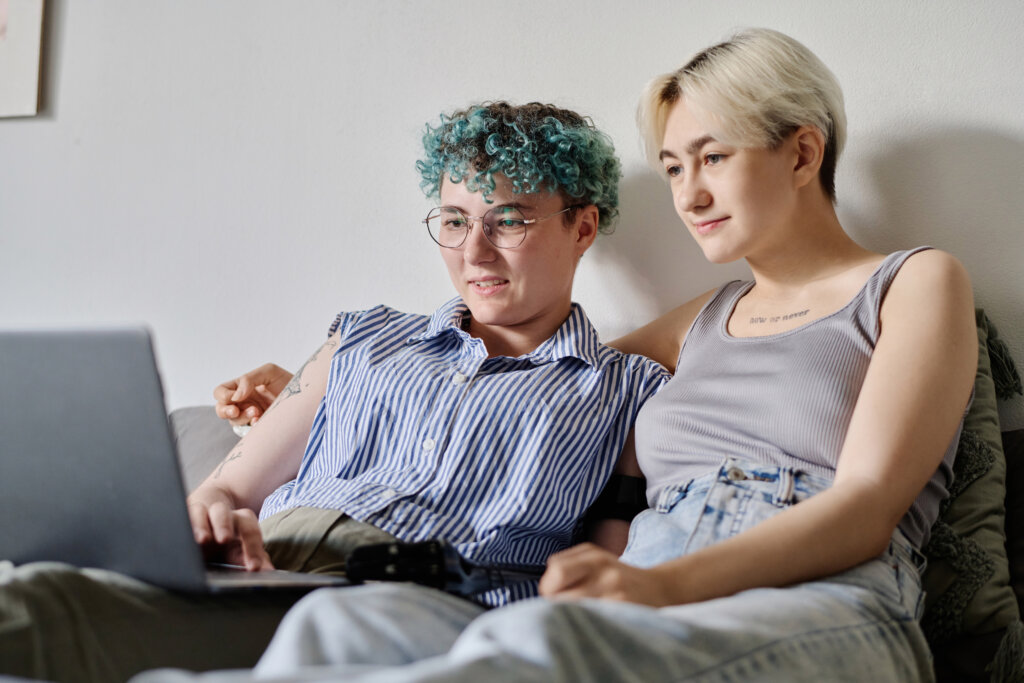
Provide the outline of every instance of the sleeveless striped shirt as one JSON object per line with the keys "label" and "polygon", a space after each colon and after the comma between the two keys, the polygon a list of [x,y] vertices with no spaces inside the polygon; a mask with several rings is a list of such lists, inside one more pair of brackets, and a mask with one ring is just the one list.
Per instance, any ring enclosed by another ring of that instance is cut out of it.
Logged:
{"label": "sleeveless striped shirt", "polygon": [[[316,414],[298,476],[272,493],[263,504],[261,520],[290,507],[310,507],[339,510],[407,541],[442,539],[452,542],[464,557],[481,564],[543,565],[549,555],[572,545],[579,521],[602,490],[623,447],[640,406],[663,385],[669,375],[662,366],[644,357],[624,354],[602,344],[580,305],[573,304],[569,316],[552,337],[521,358],[489,357],[483,341],[468,334],[462,324],[470,309],[457,297],[429,316],[403,313],[384,306],[340,316],[336,323],[341,342],[333,357],[326,392]],[[476,596],[482,603],[496,605],[536,594],[536,582],[518,584]]]}

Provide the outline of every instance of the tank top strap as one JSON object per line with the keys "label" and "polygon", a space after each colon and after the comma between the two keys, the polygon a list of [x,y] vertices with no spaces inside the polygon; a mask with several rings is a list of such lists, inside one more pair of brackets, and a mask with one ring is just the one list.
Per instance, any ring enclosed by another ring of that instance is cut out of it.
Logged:
{"label": "tank top strap", "polygon": [[881,305],[890,286],[902,266],[909,257],[922,251],[932,249],[930,246],[921,246],[912,249],[893,252],[885,257],[866,282],[855,299],[859,305],[852,306],[849,310],[853,316],[859,318],[858,322],[864,330],[870,331],[870,336],[872,343],[877,342]]}
{"label": "tank top strap", "polygon": [[703,342],[708,336],[717,335],[724,327],[739,298],[754,285],[754,281],[733,280],[725,283],[710,297],[695,317],[688,330],[677,358],[677,363],[681,361],[688,345],[694,345]]}

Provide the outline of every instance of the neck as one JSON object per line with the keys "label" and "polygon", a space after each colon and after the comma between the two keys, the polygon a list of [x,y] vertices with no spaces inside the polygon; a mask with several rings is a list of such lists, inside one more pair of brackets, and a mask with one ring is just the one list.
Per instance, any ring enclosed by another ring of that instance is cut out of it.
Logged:
{"label": "neck", "polygon": [[794,212],[798,216],[773,244],[766,245],[756,253],[749,255],[746,259],[762,296],[769,298],[785,298],[799,292],[807,286],[872,258],[874,254],[855,243],[843,229],[830,202],[825,198],[825,205],[820,205],[809,211]]}
{"label": "neck", "polygon": [[492,325],[481,323],[471,317],[468,329],[470,335],[483,341],[487,350],[488,358],[503,356],[515,358],[529,353],[553,336],[569,315],[569,310],[565,310],[564,315],[546,318],[513,325]]}

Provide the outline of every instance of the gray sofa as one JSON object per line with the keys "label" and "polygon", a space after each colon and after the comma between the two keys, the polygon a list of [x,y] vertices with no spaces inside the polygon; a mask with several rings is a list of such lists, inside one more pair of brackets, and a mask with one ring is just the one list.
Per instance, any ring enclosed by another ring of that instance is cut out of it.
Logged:
{"label": "gray sofa", "polygon": [[[923,550],[930,564],[923,578],[926,592],[924,628],[935,655],[937,677],[941,683],[971,683],[983,681],[1024,681],[1024,625],[1020,622],[1024,597],[1024,430],[1001,432],[997,402],[1022,393],[1021,378],[991,322],[978,310],[979,363],[973,404],[965,422],[954,469],[956,480],[927,546]],[[177,409],[169,416],[181,459],[183,476],[187,491],[199,484],[239,440],[227,423],[217,418],[211,405]]]}

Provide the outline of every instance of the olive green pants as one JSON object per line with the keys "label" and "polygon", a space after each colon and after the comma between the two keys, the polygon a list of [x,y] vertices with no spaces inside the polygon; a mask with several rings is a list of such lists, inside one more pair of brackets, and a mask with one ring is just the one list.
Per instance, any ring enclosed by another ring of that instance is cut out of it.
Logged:
{"label": "olive green pants", "polygon": [[[40,562],[17,566],[0,561],[0,674],[56,681],[117,682],[149,668],[174,667],[195,670],[253,667],[288,608],[304,594],[299,591],[260,591],[227,595],[193,595],[168,591],[113,572]],[[343,573],[347,553],[360,545],[396,540],[389,534],[334,511],[300,508],[279,513],[261,523],[266,545],[275,567],[296,571]]]}

